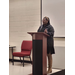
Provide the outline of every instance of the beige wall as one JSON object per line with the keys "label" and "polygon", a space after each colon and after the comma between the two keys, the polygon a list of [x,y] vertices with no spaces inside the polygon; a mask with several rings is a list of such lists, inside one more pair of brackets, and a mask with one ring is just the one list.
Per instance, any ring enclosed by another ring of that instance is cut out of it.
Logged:
{"label": "beige wall", "polygon": [[65,47],[65,38],[54,38],[54,46]]}
{"label": "beige wall", "polygon": [[[41,17],[40,10],[40,0],[9,0],[9,44],[12,46],[13,45],[17,47],[14,49],[14,52],[20,52],[21,50],[21,44],[23,40],[32,40],[32,37],[28,34],[26,33],[29,32],[36,32],[41,23],[40,20],[41,22],[40,15]],[[54,46],[56,47],[60,47],[58,46],[62,47],[65,47],[65,38],[54,38]],[[10,60],[12,57],[11,53],[11,49],[9,49],[9,56]],[[20,59],[17,57],[15,57],[15,59]],[[32,54],[31,55],[32,57]]]}
{"label": "beige wall", "polygon": [[[16,46],[16,50],[14,50],[15,52],[19,51],[20,53],[21,49],[20,51],[21,47],[21,44],[23,40],[32,40],[32,37],[28,34],[26,33],[29,32],[36,32],[38,28],[39,27],[41,22],[40,21],[40,0],[9,0],[9,44],[11,45],[15,45]],[[11,58],[11,49],[9,52],[9,58]]]}

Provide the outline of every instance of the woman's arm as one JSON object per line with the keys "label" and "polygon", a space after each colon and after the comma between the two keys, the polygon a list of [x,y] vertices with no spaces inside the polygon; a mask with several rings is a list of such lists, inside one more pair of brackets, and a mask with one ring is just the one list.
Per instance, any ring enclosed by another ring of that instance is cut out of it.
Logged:
{"label": "woman's arm", "polygon": [[48,30],[46,31],[48,31],[47,34],[51,36],[54,36],[54,29],[51,25]]}

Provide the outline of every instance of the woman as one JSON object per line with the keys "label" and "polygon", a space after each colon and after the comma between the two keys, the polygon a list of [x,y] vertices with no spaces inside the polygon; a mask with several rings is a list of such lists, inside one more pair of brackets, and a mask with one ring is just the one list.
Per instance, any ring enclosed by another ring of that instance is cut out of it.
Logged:
{"label": "woman", "polygon": [[52,71],[52,54],[55,54],[54,46],[54,42],[53,38],[54,34],[54,29],[50,23],[50,21],[48,17],[44,17],[43,20],[43,25],[40,26],[38,30],[38,32],[44,32],[48,34],[49,36],[47,38],[47,51],[48,61],[48,65],[49,65],[47,73],[51,73]]}

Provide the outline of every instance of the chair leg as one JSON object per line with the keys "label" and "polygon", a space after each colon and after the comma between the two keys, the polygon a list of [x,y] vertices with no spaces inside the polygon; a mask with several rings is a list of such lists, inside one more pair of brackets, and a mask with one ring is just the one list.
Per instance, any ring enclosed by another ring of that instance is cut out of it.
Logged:
{"label": "chair leg", "polygon": [[24,56],[23,58],[23,68],[24,66]]}
{"label": "chair leg", "polygon": [[22,64],[21,58],[20,56],[20,60]]}
{"label": "chair leg", "polygon": [[31,62],[31,57],[29,55],[30,60]]}
{"label": "chair leg", "polygon": [[12,56],[12,65],[14,65],[14,56]]}
{"label": "chair leg", "polygon": [[[31,57],[29,55],[30,60],[31,62]],[[31,63],[32,65],[32,62]]]}

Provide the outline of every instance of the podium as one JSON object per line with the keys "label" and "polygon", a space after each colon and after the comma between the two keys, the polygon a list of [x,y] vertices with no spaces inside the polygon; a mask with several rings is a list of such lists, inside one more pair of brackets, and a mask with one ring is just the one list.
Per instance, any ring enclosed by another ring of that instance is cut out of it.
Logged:
{"label": "podium", "polygon": [[28,35],[29,33],[32,37],[32,47],[33,45],[32,49],[33,47],[32,54],[32,74],[28,74],[31,75],[47,75],[47,36],[49,36],[49,35],[43,32],[28,32]]}

